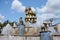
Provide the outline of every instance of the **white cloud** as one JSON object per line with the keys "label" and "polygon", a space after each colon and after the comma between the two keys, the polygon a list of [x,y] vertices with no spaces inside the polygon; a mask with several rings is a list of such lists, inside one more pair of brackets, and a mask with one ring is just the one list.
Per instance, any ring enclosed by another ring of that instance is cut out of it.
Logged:
{"label": "white cloud", "polygon": [[13,9],[21,12],[22,10],[22,12],[25,11],[25,6],[23,6],[21,2],[17,0],[14,0],[12,3],[12,7],[11,8]]}
{"label": "white cloud", "polygon": [[38,21],[41,25],[42,24],[44,20],[49,20],[47,19],[53,18],[56,16],[52,14],[41,14],[43,15],[37,14],[37,23]]}
{"label": "white cloud", "polygon": [[54,13],[60,11],[60,0],[48,0],[46,4],[47,5],[41,8],[37,8],[37,11],[38,9],[40,13]]}
{"label": "white cloud", "polygon": [[33,7],[31,7],[32,11],[35,12],[37,10]]}
{"label": "white cloud", "polygon": [[[12,3],[11,9],[12,8],[14,10],[15,10],[19,12],[24,12],[26,8],[27,7],[23,5],[20,1],[16,0],[14,0]],[[35,8],[33,7],[30,8],[35,12]]]}
{"label": "white cloud", "polygon": [[[41,8],[37,7],[36,10],[37,8],[38,15],[37,13],[38,23],[40,20],[40,23],[44,22],[42,21],[48,19],[52,17],[53,18],[60,18],[60,0],[47,0],[47,2],[45,6]],[[57,14],[57,15],[56,16],[56,14]]]}
{"label": "white cloud", "polygon": [[4,19],[4,16],[0,14],[0,20]]}

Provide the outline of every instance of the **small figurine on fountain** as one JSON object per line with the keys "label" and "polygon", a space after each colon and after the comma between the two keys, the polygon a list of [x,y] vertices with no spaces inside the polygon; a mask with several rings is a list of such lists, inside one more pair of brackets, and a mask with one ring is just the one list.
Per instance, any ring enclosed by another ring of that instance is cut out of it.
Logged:
{"label": "small figurine on fountain", "polygon": [[24,35],[25,30],[25,26],[23,22],[22,18],[21,16],[19,21],[20,23],[18,25],[18,31],[19,35]]}

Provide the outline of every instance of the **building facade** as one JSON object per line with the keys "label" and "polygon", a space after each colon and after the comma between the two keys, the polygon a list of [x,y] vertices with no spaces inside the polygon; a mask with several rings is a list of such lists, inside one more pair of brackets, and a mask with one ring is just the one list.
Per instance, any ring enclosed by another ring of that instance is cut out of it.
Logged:
{"label": "building facade", "polygon": [[35,23],[37,19],[36,17],[36,13],[34,13],[32,9],[29,7],[30,8],[26,8],[25,13],[26,17],[25,15],[25,22]]}

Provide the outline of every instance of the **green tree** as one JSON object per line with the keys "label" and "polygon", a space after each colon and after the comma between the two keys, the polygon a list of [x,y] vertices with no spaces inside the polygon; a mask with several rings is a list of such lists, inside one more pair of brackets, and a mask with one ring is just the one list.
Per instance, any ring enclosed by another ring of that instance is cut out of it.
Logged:
{"label": "green tree", "polygon": [[4,26],[6,26],[9,22],[10,24],[9,20],[8,20],[4,22],[3,25]]}

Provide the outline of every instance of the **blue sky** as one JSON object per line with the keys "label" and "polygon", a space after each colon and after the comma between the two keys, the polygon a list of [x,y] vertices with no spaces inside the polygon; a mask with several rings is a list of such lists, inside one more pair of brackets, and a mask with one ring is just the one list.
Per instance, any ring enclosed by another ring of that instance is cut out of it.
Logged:
{"label": "blue sky", "polygon": [[[24,12],[17,12],[16,10],[12,10],[11,8],[12,2],[15,0],[0,0],[0,14],[4,16],[6,19],[7,21],[7,19],[11,21],[18,21],[19,17],[21,17],[22,15],[23,19],[25,15]],[[17,0],[20,2],[25,6],[27,7],[31,6],[35,8],[37,7],[41,7],[44,6],[47,0]]]}
{"label": "blue sky", "polygon": [[57,18],[57,19],[56,21],[55,19],[55,23],[58,23],[59,22],[58,18],[59,20],[60,18],[59,19],[60,16],[60,5],[59,7],[60,3],[60,0],[0,0],[0,21],[2,22],[8,19],[8,20],[13,21],[17,21],[18,23],[19,18],[22,17],[23,17],[23,21],[24,20],[25,14],[24,10],[26,9],[24,8],[31,6],[32,7],[32,11],[33,10],[36,12],[37,16],[37,23],[41,23],[45,20],[51,18]]}

